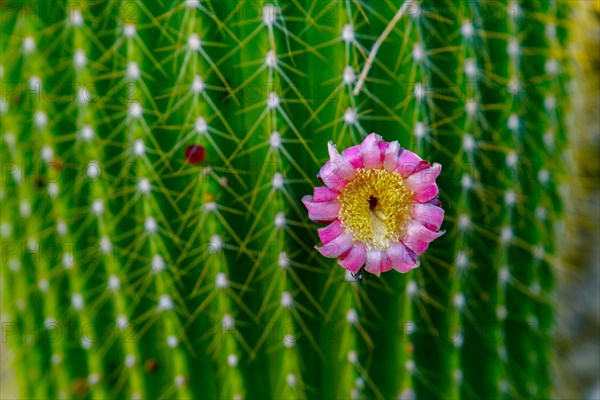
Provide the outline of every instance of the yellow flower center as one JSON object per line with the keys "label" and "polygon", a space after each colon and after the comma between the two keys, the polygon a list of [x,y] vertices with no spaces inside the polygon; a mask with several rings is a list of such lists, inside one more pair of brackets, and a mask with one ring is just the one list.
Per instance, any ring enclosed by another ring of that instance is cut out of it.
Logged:
{"label": "yellow flower center", "polygon": [[341,206],[338,216],[346,231],[353,234],[356,240],[364,242],[368,249],[378,249],[383,250],[388,248],[392,242],[399,241],[404,232],[404,228],[411,216],[413,193],[407,188],[401,175],[396,172],[389,172],[383,169],[361,169],[357,169],[355,178],[349,182],[340,194],[338,200]]}

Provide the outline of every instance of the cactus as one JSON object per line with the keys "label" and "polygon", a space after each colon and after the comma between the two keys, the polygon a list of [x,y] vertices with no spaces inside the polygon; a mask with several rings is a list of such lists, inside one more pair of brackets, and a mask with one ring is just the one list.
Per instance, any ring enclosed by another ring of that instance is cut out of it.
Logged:
{"label": "cactus", "polygon": [[[553,287],[560,260],[555,233],[560,228],[567,145],[569,7],[564,2],[428,1],[156,1],[4,2],[2,10],[1,113],[2,334],[11,351],[20,398],[546,398],[552,394]],[[372,131],[444,167],[437,181],[445,211],[445,235],[432,243],[417,269],[401,274],[393,271],[361,281],[315,251],[320,239],[300,199],[318,185],[316,174],[326,160],[329,140],[342,149],[358,144]]]}

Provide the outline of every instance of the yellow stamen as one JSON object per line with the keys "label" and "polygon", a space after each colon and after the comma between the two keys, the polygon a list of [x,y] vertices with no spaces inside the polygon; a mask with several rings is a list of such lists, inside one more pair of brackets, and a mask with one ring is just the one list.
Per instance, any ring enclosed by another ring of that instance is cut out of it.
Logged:
{"label": "yellow stamen", "polygon": [[387,249],[392,242],[398,241],[404,232],[404,228],[411,215],[413,194],[406,186],[400,174],[380,169],[357,169],[355,178],[349,182],[340,194],[338,200],[340,204],[339,218],[346,231],[353,234],[356,240],[364,242],[368,249]]}

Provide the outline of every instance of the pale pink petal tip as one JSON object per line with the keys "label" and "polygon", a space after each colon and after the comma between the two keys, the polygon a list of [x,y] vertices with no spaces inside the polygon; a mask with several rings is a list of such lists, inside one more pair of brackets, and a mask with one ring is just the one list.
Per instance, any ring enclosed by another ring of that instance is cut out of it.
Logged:
{"label": "pale pink petal tip", "polygon": [[390,145],[390,143],[388,142],[378,142],[378,148],[380,155],[381,164],[382,166],[385,159],[385,155]]}
{"label": "pale pink petal tip", "polygon": [[406,248],[404,244],[400,242],[392,243],[387,250],[387,255],[391,261],[393,269],[401,273],[405,273],[409,271],[418,267],[419,265],[416,254],[412,251]]}
{"label": "pale pink petal tip", "polygon": [[366,137],[360,145],[360,151],[362,155],[365,170],[366,169],[373,169],[380,168],[382,164],[381,154],[379,149],[378,144],[382,140],[382,136],[372,133]]}
{"label": "pale pink petal tip", "polygon": [[330,242],[326,244],[321,247],[314,247],[324,256],[330,258],[337,258],[343,255],[351,249],[355,243],[352,234],[343,233],[336,238]]}
{"label": "pale pink petal tip", "polygon": [[360,149],[360,145],[356,145],[342,151],[342,156],[350,162],[355,169],[364,168],[363,158]]}
{"label": "pale pink petal tip", "polygon": [[387,272],[393,269],[393,264],[390,258],[388,257],[387,252],[383,251],[382,252],[382,256],[380,264],[381,265],[380,269],[381,273],[386,272]]}
{"label": "pale pink petal tip", "polygon": [[414,193],[414,200],[420,203],[424,203],[433,199],[439,193],[437,185],[435,182],[441,171],[441,164],[435,163],[429,168],[423,169],[410,175],[406,181],[406,187]]}
{"label": "pale pink petal tip", "polygon": [[400,152],[400,146],[398,141],[392,141],[389,145],[385,151],[384,156],[383,165],[385,170],[391,172],[395,170],[398,163]]}
{"label": "pale pink petal tip", "polygon": [[[395,169],[404,178],[408,178],[423,161],[418,155],[414,153],[409,150],[403,149],[399,155],[397,163]],[[425,162],[428,166],[430,163]]]}
{"label": "pale pink petal tip", "polygon": [[340,204],[336,201],[326,202],[322,202],[318,203],[313,201],[313,196],[307,195],[302,198],[302,201],[308,210],[308,214],[310,219],[315,222],[323,223],[327,223],[333,221],[337,218],[340,208]]}
{"label": "pale pink petal tip", "polygon": [[413,210],[412,215],[415,220],[419,221],[426,227],[432,231],[436,231],[440,228],[443,221],[444,215],[444,210],[440,207],[429,202],[424,204],[418,203],[413,206]]}
{"label": "pale pink petal tip", "polygon": [[328,150],[330,158],[330,163],[332,167],[339,177],[346,181],[350,181],[354,178],[356,174],[356,170],[350,162],[342,155],[338,152],[334,144],[330,140],[328,143]]}
{"label": "pale pink petal tip", "polygon": [[318,229],[318,234],[320,239],[323,244],[329,243],[334,240],[343,233],[344,233],[344,229],[341,224],[340,220],[336,220],[326,227]]}
{"label": "pale pink petal tip", "polygon": [[367,250],[365,270],[370,273],[379,276],[381,272],[382,266],[382,261],[383,255],[380,250]]}
{"label": "pale pink petal tip", "polygon": [[320,186],[322,187],[316,187],[314,190],[314,196],[313,201],[316,203],[330,202],[336,200],[339,194],[340,193],[329,188]]}
{"label": "pale pink petal tip", "polygon": [[402,240],[406,247],[419,255],[423,253],[428,247],[431,242],[445,233],[445,231],[440,231],[436,232],[429,229],[420,222],[414,220],[408,223],[405,236]]}
{"label": "pale pink petal tip", "polygon": [[357,242],[351,250],[344,256],[339,259],[338,262],[342,267],[351,272],[355,274],[358,273],[365,263],[366,259],[366,249],[365,245],[361,242]]}
{"label": "pale pink petal tip", "polygon": [[339,171],[338,166],[330,161],[327,161],[318,173],[317,177],[328,187],[339,192],[341,192],[348,182],[341,176]]}
{"label": "pale pink petal tip", "polygon": [[368,250],[366,254],[365,266],[364,269],[370,273],[378,276],[382,273],[387,272],[393,269],[393,262],[388,256],[387,252],[375,249],[373,250]]}

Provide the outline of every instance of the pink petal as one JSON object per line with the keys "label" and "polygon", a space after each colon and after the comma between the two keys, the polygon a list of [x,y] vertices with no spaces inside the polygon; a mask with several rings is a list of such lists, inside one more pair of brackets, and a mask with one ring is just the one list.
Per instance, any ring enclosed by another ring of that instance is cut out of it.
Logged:
{"label": "pink petal", "polygon": [[343,151],[342,152],[342,156],[346,158],[355,169],[362,168],[364,167],[363,160],[360,150],[360,146],[356,145],[349,148]]}
{"label": "pink petal", "polygon": [[382,252],[381,265],[381,273],[389,271],[393,269],[393,265],[391,260],[388,256],[385,250]]}
{"label": "pink petal", "polygon": [[417,167],[422,160],[418,155],[408,150],[404,149],[399,155],[397,164],[395,168],[396,171],[401,174],[402,177],[405,178],[409,177]]}
{"label": "pink petal", "polygon": [[434,205],[430,202],[425,204],[415,203],[413,207],[412,215],[415,220],[419,221],[430,230],[435,231],[439,230],[444,218],[444,210],[438,206]]}
{"label": "pink petal", "polygon": [[334,190],[341,192],[348,182],[342,178],[339,173],[337,166],[331,163],[331,161],[327,161],[318,173],[318,177],[325,185]]}
{"label": "pink petal", "polygon": [[330,222],[336,219],[338,215],[340,207],[339,203],[337,201],[317,203],[313,202],[313,196],[307,195],[302,198],[302,201],[308,210],[308,214],[310,219],[315,222],[326,223]]}
{"label": "pink petal", "polygon": [[339,236],[330,242],[321,247],[315,247],[323,256],[331,258],[335,258],[339,257],[344,254],[351,249],[355,242],[352,234],[344,233]]}
{"label": "pink petal", "polygon": [[442,202],[437,198],[435,198],[433,199],[426,204],[431,204],[438,207],[442,207]]}
{"label": "pink petal", "polygon": [[316,203],[330,202],[336,200],[339,194],[339,193],[329,188],[325,187],[316,187],[314,190],[314,196],[313,201]]}
{"label": "pink petal", "polygon": [[380,141],[382,142],[378,142],[378,147],[380,154],[380,160],[384,160],[385,154],[391,143],[390,142],[386,142]]}
{"label": "pink petal", "polygon": [[419,266],[416,254],[410,250],[408,250],[402,242],[396,242],[391,244],[387,250],[387,255],[391,261],[393,269],[401,273],[405,273]]}
{"label": "pink petal", "polygon": [[376,250],[368,250],[366,254],[366,261],[365,270],[375,275],[379,276],[382,271],[383,258],[383,254],[380,250],[374,249]]}
{"label": "pink petal", "polygon": [[422,170],[413,174],[407,178],[406,183],[407,188],[413,192],[414,192],[414,200],[420,203],[424,203],[434,198],[438,193],[438,188],[435,182],[441,171],[441,165],[435,162],[434,165],[430,168]]}
{"label": "pink petal", "polygon": [[360,145],[360,151],[362,155],[365,170],[366,169],[376,169],[381,167],[382,163],[381,155],[379,150],[378,143],[382,141],[382,137],[374,133],[371,133],[366,137]]}
{"label": "pink petal", "polygon": [[413,171],[412,174],[414,174],[422,170],[427,169],[431,167],[431,164],[427,161],[423,160],[419,162],[416,167]]}
{"label": "pink petal", "polygon": [[428,247],[431,242],[445,233],[444,231],[435,232],[430,230],[419,222],[414,220],[407,224],[405,237],[402,240],[406,247],[418,254],[422,254]]}
{"label": "pink petal", "polygon": [[318,234],[323,244],[326,244],[332,241],[346,231],[341,224],[341,221],[336,219],[335,221],[326,227],[318,229]]}
{"label": "pink petal", "polygon": [[400,152],[400,146],[398,141],[390,142],[384,154],[384,158],[383,165],[385,170],[389,172],[395,171],[397,165]]}
{"label": "pink petal", "polygon": [[351,272],[356,274],[361,268],[364,264],[366,260],[366,249],[365,245],[361,242],[357,242],[352,248],[348,254],[338,260],[338,262],[342,267]]}
{"label": "pink petal", "polygon": [[328,143],[328,150],[330,158],[330,162],[335,171],[340,177],[346,181],[350,181],[354,178],[356,174],[356,170],[352,165],[345,157],[338,153],[336,148],[330,140]]}

